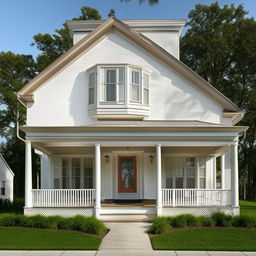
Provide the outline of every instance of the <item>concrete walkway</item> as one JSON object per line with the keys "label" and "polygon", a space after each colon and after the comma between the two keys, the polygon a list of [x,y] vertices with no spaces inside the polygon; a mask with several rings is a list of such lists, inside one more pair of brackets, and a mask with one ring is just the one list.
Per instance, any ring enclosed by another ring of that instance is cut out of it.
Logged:
{"label": "concrete walkway", "polygon": [[128,250],[136,250],[151,251],[153,250],[151,244],[149,237],[146,232],[149,226],[149,223],[142,222],[130,223],[113,223],[109,222],[111,223],[106,223],[106,225],[110,230],[108,234],[104,238],[99,249],[99,251]]}

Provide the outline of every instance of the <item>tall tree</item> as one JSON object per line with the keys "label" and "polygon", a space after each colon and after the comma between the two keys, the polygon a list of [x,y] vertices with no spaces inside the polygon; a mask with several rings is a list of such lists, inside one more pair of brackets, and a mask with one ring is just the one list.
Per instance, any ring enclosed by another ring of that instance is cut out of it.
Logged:
{"label": "tall tree", "polygon": [[254,19],[244,17],[247,13],[241,4],[237,8],[233,5],[229,6],[225,5],[222,9],[217,2],[209,6],[200,4],[195,6],[194,10],[190,11],[188,16],[189,20],[187,24],[188,28],[187,32],[181,40],[181,60],[214,86],[235,102],[238,106],[247,112],[245,118],[239,123],[242,125],[248,125],[249,129],[246,137],[240,144],[240,173],[243,180],[247,180],[249,190],[248,193],[249,198],[256,198],[256,166],[253,154],[255,154],[256,130],[256,64],[255,60],[256,50],[256,23]]}
{"label": "tall tree", "polygon": [[[2,108],[0,111],[0,136],[4,138],[7,142],[1,144],[1,151],[10,166],[15,174],[15,187],[14,185],[15,194],[22,195],[24,192],[24,143],[16,138],[16,122],[18,121],[22,124],[24,124],[25,116],[25,108],[20,105],[17,100],[16,93],[29,81],[34,77],[36,72],[35,67],[35,63],[31,55],[25,55],[15,54],[11,52],[0,52],[0,104]],[[18,118],[18,112],[20,113]]]}
{"label": "tall tree", "polygon": [[[38,71],[42,71],[45,68],[60,56],[72,47],[73,43],[71,32],[68,27],[67,23],[65,21],[62,28],[54,30],[56,33],[52,35],[48,33],[44,34],[39,33],[33,37],[34,41],[32,42],[32,46],[36,46],[41,52],[37,57],[37,61]],[[100,20],[101,16],[97,9],[86,6],[81,8],[81,15],[77,18],[73,18],[73,20]]]}

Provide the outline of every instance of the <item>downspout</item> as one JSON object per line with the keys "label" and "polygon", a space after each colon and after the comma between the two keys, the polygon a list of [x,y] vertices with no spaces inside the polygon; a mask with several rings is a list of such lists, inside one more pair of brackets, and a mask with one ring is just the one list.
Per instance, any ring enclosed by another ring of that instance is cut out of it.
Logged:
{"label": "downspout", "polygon": [[[17,111],[16,126],[16,134],[18,138],[19,139],[25,143],[27,142],[27,140],[22,138],[19,133],[19,126],[20,128],[19,123],[19,110],[17,107]],[[27,107],[20,99],[18,94],[16,93],[15,93],[17,97],[17,98],[21,105],[22,104],[26,109]]]}

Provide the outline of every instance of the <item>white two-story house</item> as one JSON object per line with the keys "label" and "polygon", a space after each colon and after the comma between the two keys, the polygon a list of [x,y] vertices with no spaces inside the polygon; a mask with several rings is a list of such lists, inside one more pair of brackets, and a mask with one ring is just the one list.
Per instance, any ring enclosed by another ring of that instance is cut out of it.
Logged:
{"label": "white two-story house", "polygon": [[[145,219],[157,215],[175,215],[185,213],[200,215],[208,215],[215,211],[222,211],[232,214],[239,214],[238,187],[238,141],[248,128],[234,125],[242,118],[244,113],[232,102],[179,60],[179,39],[185,20],[119,20],[113,17],[104,21],[69,21],[69,26],[73,34],[74,46],[19,91],[18,97],[27,107],[27,124],[20,129],[26,133],[25,215],[37,214],[70,216],[79,214],[97,217],[104,220],[110,219],[119,220],[126,218],[133,219]],[[31,148],[41,152],[41,189],[34,189],[32,185]],[[217,186],[216,175],[217,163],[220,163],[221,175],[221,186]]]}

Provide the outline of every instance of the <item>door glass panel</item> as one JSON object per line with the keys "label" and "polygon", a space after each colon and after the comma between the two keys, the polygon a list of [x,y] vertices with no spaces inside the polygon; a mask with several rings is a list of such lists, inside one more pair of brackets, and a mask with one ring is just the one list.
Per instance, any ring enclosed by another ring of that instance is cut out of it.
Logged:
{"label": "door glass panel", "polygon": [[122,157],[120,158],[119,167],[119,192],[136,192],[136,173],[135,164],[136,158],[134,157]]}

